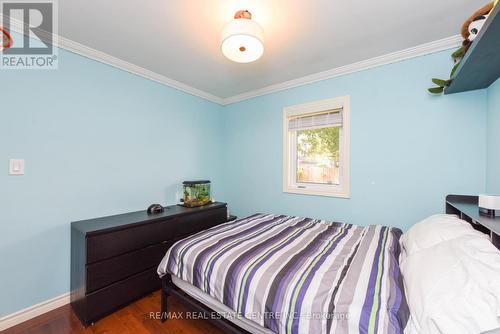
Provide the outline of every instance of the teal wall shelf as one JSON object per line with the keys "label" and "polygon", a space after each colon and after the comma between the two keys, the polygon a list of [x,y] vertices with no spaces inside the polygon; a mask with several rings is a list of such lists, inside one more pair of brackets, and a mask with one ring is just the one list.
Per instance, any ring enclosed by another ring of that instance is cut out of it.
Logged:
{"label": "teal wall shelf", "polygon": [[497,5],[493,10],[482,29],[472,44],[458,68],[450,86],[445,89],[445,94],[450,94],[486,88],[488,87],[500,77],[500,5]]}

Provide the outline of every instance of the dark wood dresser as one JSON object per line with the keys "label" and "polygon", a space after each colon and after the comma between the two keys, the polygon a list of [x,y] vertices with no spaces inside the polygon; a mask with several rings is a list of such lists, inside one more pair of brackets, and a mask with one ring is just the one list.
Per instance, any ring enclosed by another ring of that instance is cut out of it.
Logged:
{"label": "dark wood dresser", "polygon": [[141,211],[100,218],[81,221],[71,223],[71,305],[82,323],[86,326],[121,307],[161,287],[161,281],[157,274],[156,269],[169,247],[176,241],[192,234],[225,222],[227,218],[227,207],[225,203],[214,203],[202,207],[192,208],[173,206],[166,207],[163,213],[148,215],[146,211]]}

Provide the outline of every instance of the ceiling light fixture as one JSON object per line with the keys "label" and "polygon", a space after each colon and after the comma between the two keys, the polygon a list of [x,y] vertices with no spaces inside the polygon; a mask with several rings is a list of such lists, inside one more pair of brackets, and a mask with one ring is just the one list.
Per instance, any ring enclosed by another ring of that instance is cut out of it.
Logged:
{"label": "ceiling light fixture", "polygon": [[224,55],[230,60],[241,63],[247,63],[252,62],[260,58],[264,52],[263,37],[263,29],[259,24],[251,20],[252,16],[248,10],[240,10],[234,15],[234,19],[225,26],[222,33],[222,41],[221,48]]}

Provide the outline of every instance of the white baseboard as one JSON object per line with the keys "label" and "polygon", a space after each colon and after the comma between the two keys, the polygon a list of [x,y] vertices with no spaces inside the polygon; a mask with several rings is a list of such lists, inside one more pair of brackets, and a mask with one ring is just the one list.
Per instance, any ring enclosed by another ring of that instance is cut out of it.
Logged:
{"label": "white baseboard", "polygon": [[70,303],[70,296],[69,292],[59,296],[42,302],[1,318],[0,319],[0,332],[6,329],[14,326],[43,314]]}

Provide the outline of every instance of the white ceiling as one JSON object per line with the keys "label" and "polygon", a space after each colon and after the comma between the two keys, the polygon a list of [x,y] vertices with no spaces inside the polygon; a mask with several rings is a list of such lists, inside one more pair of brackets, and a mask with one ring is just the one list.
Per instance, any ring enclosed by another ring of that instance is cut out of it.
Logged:
{"label": "white ceiling", "polygon": [[[473,12],[484,4],[487,0],[380,0],[376,1],[358,0],[231,0],[74,0],[70,1],[59,1],[59,32],[61,36],[219,97],[225,98],[330,69],[368,59],[458,34],[462,23]],[[256,62],[248,64],[233,63],[225,58],[219,50],[220,34],[223,27],[238,9],[247,9],[252,12],[254,20],[263,26],[265,33],[265,51],[263,57]]]}

